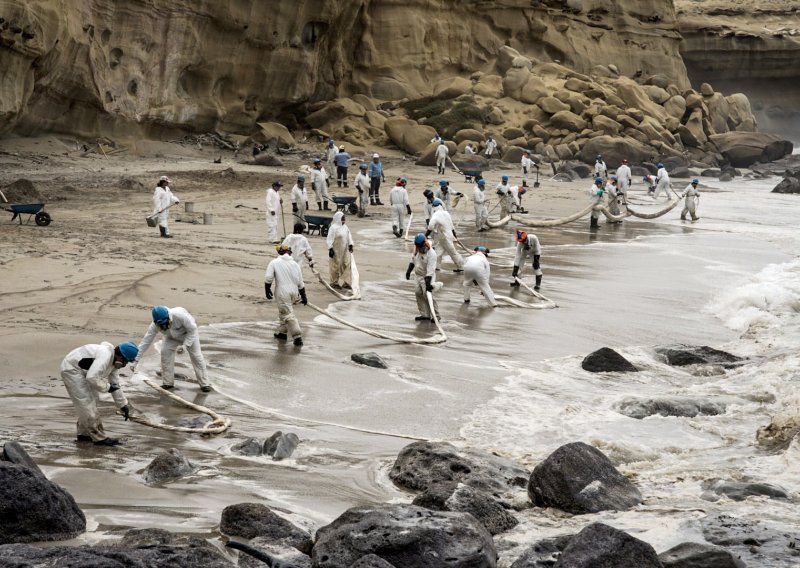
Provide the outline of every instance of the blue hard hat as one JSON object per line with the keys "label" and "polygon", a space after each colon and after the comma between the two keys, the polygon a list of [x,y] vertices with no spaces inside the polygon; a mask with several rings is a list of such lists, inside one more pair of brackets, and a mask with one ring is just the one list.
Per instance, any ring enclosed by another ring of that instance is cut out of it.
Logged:
{"label": "blue hard hat", "polygon": [[130,341],[122,342],[118,346],[119,351],[128,363],[133,362],[137,357],[139,353],[139,350],[136,344]]}
{"label": "blue hard hat", "polygon": [[604,182],[603,181],[603,178],[598,176],[598,177],[595,178],[595,183],[601,182],[600,183]]}
{"label": "blue hard hat", "polygon": [[438,206],[442,206],[443,204],[443,202],[439,199],[437,198],[432,201],[432,206],[436,207]]}
{"label": "blue hard hat", "polygon": [[602,155],[597,155],[597,159],[596,157],[597,160],[602,160]]}
{"label": "blue hard hat", "polygon": [[503,175],[501,179],[502,181],[503,182],[507,182],[509,179],[509,177],[505,175],[504,176]]}
{"label": "blue hard hat", "polygon": [[486,183],[484,179],[480,179],[477,183],[477,185],[482,187],[485,186],[485,182]]}
{"label": "blue hard hat", "polygon": [[447,186],[449,184],[448,180],[445,179],[441,179],[439,183],[440,186],[443,187]]}
{"label": "blue hard hat", "polygon": [[700,182],[700,180],[696,178],[691,181],[691,184],[699,184]]}
{"label": "blue hard hat", "polygon": [[662,168],[664,167],[663,163],[658,163],[657,166],[658,168]]}
{"label": "blue hard hat", "polygon": [[426,239],[425,235],[422,233],[418,233],[415,238],[414,241],[415,245],[419,247],[420,246],[421,246],[425,243]]}
{"label": "blue hard hat", "polygon": [[481,252],[487,255],[490,253],[490,249],[487,248],[482,246],[476,246],[474,249],[474,251],[479,252]]}
{"label": "blue hard hat", "polygon": [[164,325],[168,323],[170,317],[169,310],[166,306],[160,305],[154,307],[151,312],[153,321],[155,323],[158,325]]}
{"label": "blue hard hat", "polygon": [[305,181],[305,177],[302,175],[301,175],[297,177],[297,181],[303,182]]}
{"label": "blue hard hat", "polygon": [[362,164],[359,166],[359,170],[360,169],[366,170],[368,168],[367,164]]}

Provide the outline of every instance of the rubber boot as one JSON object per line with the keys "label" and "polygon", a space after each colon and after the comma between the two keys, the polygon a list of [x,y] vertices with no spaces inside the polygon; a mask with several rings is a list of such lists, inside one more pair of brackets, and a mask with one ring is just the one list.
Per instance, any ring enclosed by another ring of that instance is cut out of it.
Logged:
{"label": "rubber boot", "polygon": [[327,211],[329,210],[329,205],[328,201],[325,201],[323,204],[323,209]]}
{"label": "rubber boot", "polygon": [[538,290],[540,289],[543,276],[541,275],[537,275],[536,278],[534,289],[534,290]]}
{"label": "rubber boot", "polygon": [[318,207],[318,210],[322,211],[322,202],[318,201],[317,203]]}
{"label": "rubber boot", "polygon": [[376,200],[375,205],[384,205],[380,200],[379,196],[377,194],[376,196]]}
{"label": "rubber boot", "polygon": [[392,228],[393,234],[397,237],[401,236],[396,225],[393,225]]}
{"label": "rubber boot", "polygon": [[598,228],[599,226],[598,219],[594,217],[591,217],[590,226],[590,228]]}
{"label": "rubber boot", "polygon": [[159,226],[160,232],[162,238],[172,238],[172,235],[168,234],[167,230],[165,227]]}

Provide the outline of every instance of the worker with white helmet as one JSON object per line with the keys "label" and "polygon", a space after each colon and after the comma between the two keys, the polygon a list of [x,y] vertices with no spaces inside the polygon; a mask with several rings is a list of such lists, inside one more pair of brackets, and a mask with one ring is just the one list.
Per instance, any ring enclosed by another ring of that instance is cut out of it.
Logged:
{"label": "worker with white helmet", "polygon": [[350,289],[352,284],[352,271],[351,258],[354,245],[351,232],[345,223],[346,219],[343,212],[337,211],[334,215],[327,234],[327,243],[329,255],[329,270],[331,287]]}
{"label": "worker with white helmet", "polygon": [[153,343],[159,331],[163,336],[161,351],[161,370],[162,388],[169,390],[174,388],[174,365],[177,348],[183,346],[188,353],[201,391],[210,392],[212,388],[207,378],[206,364],[201,350],[198,327],[192,315],[182,307],[168,308],[161,305],[151,308],[152,321],[138,347],[139,352],[133,364],[134,368]]}
{"label": "worker with white helmet", "polygon": [[281,199],[278,192],[282,185],[280,181],[275,181],[267,191],[266,196],[266,203],[267,215],[266,213],[267,235],[268,241],[272,243],[280,243],[278,231],[278,216],[282,214]]}
{"label": "worker with white helmet", "polygon": [[407,181],[405,177],[401,177],[396,180],[396,185],[391,191],[389,197],[392,219],[392,229],[395,236],[399,238],[403,236],[403,229],[405,225],[405,214],[411,215],[411,207],[410,209],[408,194],[406,189]]}
{"label": "worker with white helmet", "polygon": [[479,179],[475,186],[473,193],[473,202],[475,214],[475,222],[477,230],[481,232],[488,230],[488,211],[485,204],[484,188],[486,183],[484,179]]}
{"label": "worker with white helmet", "polygon": [[[265,273],[265,296],[267,300],[275,299],[278,306],[279,321],[273,337],[283,340],[292,340],[295,346],[303,346],[302,331],[293,310],[293,304],[299,300],[304,306],[308,303],[300,266],[292,258],[292,250],[284,243],[275,248],[280,255],[269,263]],[[272,288],[273,282],[275,286],[274,295]]]}
{"label": "worker with white helmet", "polygon": [[491,268],[487,258],[490,252],[488,248],[480,246],[474,249],[475,253],[469,256],[464,263],[464,280],[463,284],[464,292],[464,303],[470,303],[470,294],[473,286],[477,286],[491,307],[497,307],[497,303],[490,285],[490,280]]}
{"label": "worker with white helmet", "polygon": [[462,257],[456,250],[454,244],[454,239],[457,237],[451,215],[445,208],[443,203],[440,199],[436,198],[432,202],[433,210],[431,218],[427,225],[426,238],[430,236],[432,233],[436,235],[435,246],[437,253],[437,269],[439,269],[445,253],[449,256],[456,267],[453,272],[462,272],[464,261]]}
{"label": "worker with white helmet", "polygon": [[414,320],[419,321],[432,321],[434,317],[439,320],[438,305],[433,298],[433,314],[431,311],[427,295],[434,292],[435,274],[437,259],[437,254],[423,233],[418,233],[414,239],[415,250],[406,272],[406,280],[410,280],[412,270],[416,276],[415,289],[415,295],[418,309],[420,313]]}
{"label": "worker with white helmet", "polygon": [[154,210],[152,216],[156,218],[159,228],[161,237],[166,238],[173,238],[169,232],[168,227],[169,208],[174,204],[181,202],[171,191],[169,185],[172,181],[166,176],[161,176],[154,191],[153,200]]}
{"label": "worker with white helmet", "polygon": [[681,220],[686,220],[687,213],[690,214],[693,221],[700,219],[696,214],[697,209],[699,205],[699,189],[698,191],[699,179],[694,178],[685,190],[685,204],[681,214]]}
{"label": "worker with white helmet", "polygon": [[329,210],[328,202],[329,198],[328,193],[327,175],[323,167],[320,159],[315,159],[313,162],[313,167],[311,171],[311,176],[312,188],[316,196],[318,210],[323,210],[323,204],[325,210]]}
{"label": "worker with white helmet", "polygon": [[363,163],[359,167],[359,172],[355,178],[355,184],[358,194],[358,217],[366,217],[370,215],[367,212],[368,197],[370,190],[370,180],[367,175],[368,165]]}
{"label": "worker with white helmet", "polygon": [[305,216],[308,205],[308,197],[307,190],[305,187],[305,176],[301,175],[297,177],[296,182],[291,191],[292,208],[294,217],[305,227]]}
{"label": "worker with white helmet", "polygon": [[62,360],[60,374],[78,416],[77,429],[77,442],[92,442],[96,445],[114,446],[119,444],[119,439],[107,437],[97,409],[100,393],[110,393],[126,422],[130,414],[130,406],[119,384],[118,370],[137,359],[138,349],[133,342],[127,341],[115,346],[110,343],[90,344],[74,349]]}

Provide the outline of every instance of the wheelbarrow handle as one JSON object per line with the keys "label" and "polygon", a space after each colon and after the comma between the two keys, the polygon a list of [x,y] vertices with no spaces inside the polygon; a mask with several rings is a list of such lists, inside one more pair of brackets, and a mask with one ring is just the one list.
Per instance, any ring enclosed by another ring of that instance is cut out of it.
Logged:
{"label": "wheelbarrow handle", "polygon": [[9,203],[6,197],[2,191],[0,189],[0,195],[5,203]]}

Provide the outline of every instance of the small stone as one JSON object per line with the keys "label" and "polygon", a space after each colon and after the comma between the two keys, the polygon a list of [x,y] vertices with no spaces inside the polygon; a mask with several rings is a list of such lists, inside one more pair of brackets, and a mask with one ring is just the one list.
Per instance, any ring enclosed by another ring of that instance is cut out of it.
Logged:
{"label": "small stone", "polygon": [[604,347],[592,353],[591,353],[584,358],[581,364],[582,368],[587,371],[596,373],[601,372],[637,372],[638,370],[634,365],[613,349]]}
{"label": "small stone", "polygon": [[359,364],[376,368],[384,369],[388,369],[388,366],[384,360],[375,352],[368,352],[366,353],[357,353],[351,354],[351,360]]}
{"label": "small stone", "polygon": [[178,479],[192,474],[198,469],[178,450],[173,448],[160,454],[145,468],[143,476],[147,483],[158,483]]}
{"label": "small stone", "polygon": [[232,446],[231,451],[236,454],[247,456],[261,456],[263,452],[261,443],[257,439],[250,437]]}
{"label": "small stone", "polygon": [[3,447],[2,460],[26,467],[41,477],[45,478],[44,474],[22,446],[22,445],[15,441],[10,441],[5,443]]}

